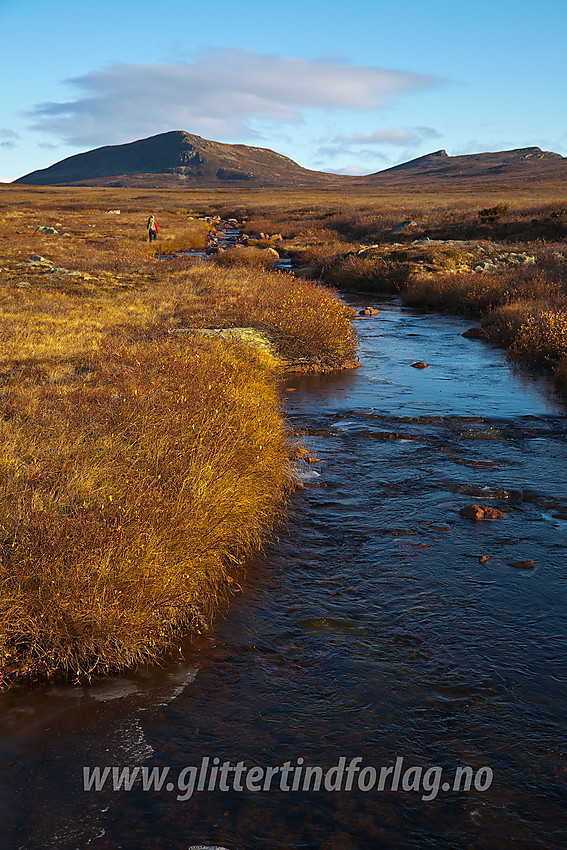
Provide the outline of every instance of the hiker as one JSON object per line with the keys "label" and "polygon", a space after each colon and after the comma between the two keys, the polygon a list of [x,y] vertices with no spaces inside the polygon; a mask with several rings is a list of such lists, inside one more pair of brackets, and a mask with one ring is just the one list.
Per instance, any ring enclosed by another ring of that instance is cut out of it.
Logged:
{"label": "hiker", "polygon": [[159,228],[155,217],[152,213],[148,220],[147,227],[149,238],[150,243],[157,238],[159,232]]}

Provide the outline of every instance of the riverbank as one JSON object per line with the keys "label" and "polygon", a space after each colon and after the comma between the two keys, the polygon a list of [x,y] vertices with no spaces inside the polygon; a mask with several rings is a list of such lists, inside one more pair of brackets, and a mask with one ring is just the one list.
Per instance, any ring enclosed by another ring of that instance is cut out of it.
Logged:
{"label": "riverbank", "polygon": [[[152,661],[174,650],[183,631],[204,629],[235,582],[234,572],[281,518],[288,492],[296,485],[294,440],[281,415],[277,384],[287,366],[326,371],[352,363],[356,349],[351,312],[327,287],[261,268],[231,268],[159,259],[144,238],[144,208],[122,213],[77,207],[70,211],[42,192],[41,205],[4,210],[0,227],[1,400],[0,443],[2,451],[1,521],[0,664],[4,684],[63,676],[79,680]],[[173,214],[175,247],[203,247],[207,225],[198,219],[179,223]],[[253,329],[251,340],[201,332],[233,327]],[[161,219],[163,241],[168,237],[166,214]]]}
{"label": "riverbank", "polygon": [[[207,633],[191,633],[182,643],[184,660],[76,686],[13,688],[0,696],[6,846],[71,850],[100,843],[132,850],[151,845],[184,850],[188,847],[340,848],[413,847],[419,834],[434,848],[564,847],[564,761],[559,743],[564,725],[565,615],[566,522],[553,514],[567,515],[567,482],[550,471],[567,463],[565,408],[551,394],[549,383],[507,361],[503,350],[462,339],[467,320],[401,307],[397,296],[376,296],[380,314],[358,323],[362,368],[325,375],[299,375],[286,381],[285,419],[307,436],[320,462],[307,468],[311,484],[289,503],[286,521],[247,568],[245,583]],[[269,767],[298,763],[299,754],[312,774],[358,757],[362,768],[402,765],[401,775],[417,777],[413,790],[377,792],[355,781],[351,790],[326,791],[313,783],[282,795],[276,778],[267,794],[197,790],[187,801],[187,780],[170,793],[164,782],[178,783],[179,768],[213,762]],[[112,774],[87,795],[82,780],[84,766],[127,768],[134,785],[127,794],[113,790]],[[475,775],[488,765],[494,774],[489,791],[466,784],[457,791],[440,787],[463,765]],[[498,507],[507,517],[494,522],[470,522],[458,510],[472,502]],[[417,783],[434,764],[443,775],[431,793],[419,789]],[[155,770],[158,780],[148,794],[139,778]],[[526,558],[535,561],[532,571],[510,565]],[[368,301],[355,295],[347,299],[357,311]],[[410,368],[419,357],[431,363],[425,371]]]}
{"label": "riverbank", "polygon": [[305,211],[305,216],[266,208],[249,221],[250,229],[282,230],[279,248],[294,258],[300,275],[317,278],[345,292],[399,292],[405,305],[470,316],[482,320],[479,336],[506,347],[512,357],[550,372],[560,390],[567,393],[567,204],[562,196],[545,197],[534,190],[505,198],[506,203],[494,204],[494,194],[455,196],[433,193],[431,198],[398,198],[396,205],[364,203],[358,209],[321,202]]}

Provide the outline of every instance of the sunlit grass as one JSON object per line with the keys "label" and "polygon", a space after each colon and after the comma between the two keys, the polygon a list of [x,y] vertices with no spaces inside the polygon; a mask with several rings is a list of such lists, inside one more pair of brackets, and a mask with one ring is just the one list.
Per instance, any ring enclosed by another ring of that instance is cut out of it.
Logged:
{"label": "sunlit grass", "polygon": [[158,657],[180,631],[208,621],[229,584],[233,565],[262,540],[277,518],[290,478],[285,428],[278,412],[274,373],[253,347],[198,336],[181,342],[159,333],[150,339],[108,341],[90,361],[88,377],[81,379],[81,371],[63,381],[50,381],[36,368],[13,377],[2,389],[2,403],[10,418],[2,422],[2,486],[0,491],[2,576],[0,599],[0,644],[4,668],[29,669],[35,676],[60,672],[75,676],[105,672]]}
{"label": "sunlit grass", "polygon": [[[13,190],[1,196],[11,201],[0,209],[0,664],[5,683],[26,675],[31,679],[59,674],[81,678],[157,659],[187,629],[204,627],[230,592],[235,570],[279,520],[292,479],[290,437],[281,417],[276,386],[282,367],[299,358],[306,368],[339,368],[355,355],[356,343],[349,311],[330,289],[249,264],[233,268],[158,257],[159,253],[204,246],[209,224],[182,210],[127,196],[118,199],[101,191]],[[254,327],[269,339],[271,348],[202,334],[199,328]],[[150,247],[145,229],[148,208],[157,213],[160,239]],[[58,229],[56,235],[35,232],[43,223]]]}

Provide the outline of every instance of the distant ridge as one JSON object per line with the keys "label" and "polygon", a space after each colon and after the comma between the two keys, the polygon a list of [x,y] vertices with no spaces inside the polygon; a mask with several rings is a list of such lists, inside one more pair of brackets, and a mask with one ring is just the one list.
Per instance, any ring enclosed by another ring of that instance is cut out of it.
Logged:
{"label": "distant ridge", "polygon": [[155,188],[212,188],[226,186],[281,188],[376,188],[392,186],[409,189],[424,186],[464,185],[482,185],[514,186],[522,183],[567,181],[567,159],[558,154],[531,147],[506,151],[450,156],[443,149],[373,174],[357,177],[307,170],[287,157],[266,148],[226,144],[207,140],[185,131],[171,131],[125,144],[102,147],[66,158],[46,168],[22,176],[14,183],[49,186],[113,186]]}
{"label": "distant ridge", "polygon": [[448,181],[455,183],[466,183],[471,181],[476,184],[495,182],[499,184],[520,182],[529,180],[550,181],[567,180],[567,159],[556,153],[543,151],[538,147],[528,147],[507,151],[478,153],[450,157],[445,150],[440,150],[368,176],[364,179],[373,183],[408,184],[410,180],[421,185],[438,183]]}
{"label": "distant ridge", "polygon": [[227,185],[269,186],[324,185],[336,183],[336,176],[304,169],[291,159],[268,149],[243,145],[232,145],[210,141],[184,131],[171,131],[126,144],[102,147],[66,158],[47,168],[29,173],[13,182],[37,185],[115,185],[164,188],[188,186],[203,187]]}

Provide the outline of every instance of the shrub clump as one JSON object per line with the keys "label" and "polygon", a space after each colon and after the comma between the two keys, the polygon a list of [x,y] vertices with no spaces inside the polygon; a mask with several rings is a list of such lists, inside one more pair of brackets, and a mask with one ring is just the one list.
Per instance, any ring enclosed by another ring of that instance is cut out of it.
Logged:
{"label": "shrub clump", "polygon": [[512,352],[518,356],[543,365],[556,365],[563,358],[567,357],[567,310],[550,307],[529,316],[518,330],[511,347]]}
{"label": "shrub clump", "polygon": [[479,210],[478,215],[481,221],[485,223],[494,223],[502,219],[507,213],[509,208],[507,204],[499,204],[492,207]]}
{"label": "shrub clump", "polygon": [[270,337],[283,361],[294,361],[300,358],[311,362],[319,368],[338,368],[354,358],[358,341],[351,321],[354,311],[342,302],[331,289],[313,282],[301,280],[284,273],[237,267],[225,269],[203,265],[190,270],[190,278],[193,286],[200,294],[200,299],[190,303],[184,298],[173,307],[173,315],[178,325],[203,327],[253,327]]}

